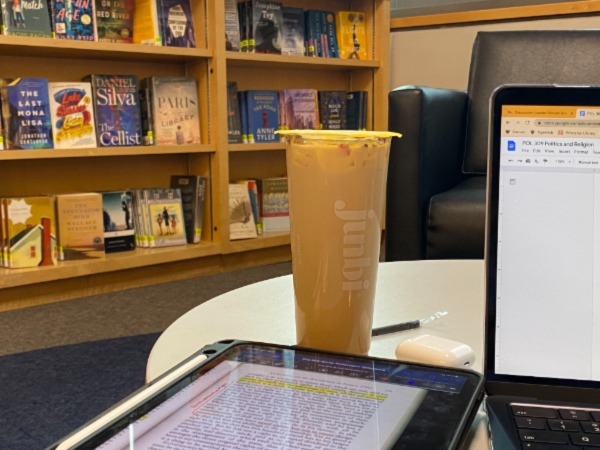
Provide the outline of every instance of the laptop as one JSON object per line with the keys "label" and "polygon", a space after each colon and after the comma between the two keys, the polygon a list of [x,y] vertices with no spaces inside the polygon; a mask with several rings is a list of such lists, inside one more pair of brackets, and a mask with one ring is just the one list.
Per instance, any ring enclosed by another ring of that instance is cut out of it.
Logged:
{"label": "laptop", "polygon": [[488,165],[488,200],[486,230],[486,295],[487,299],[485,367],[487,406],[493,449],[535,449],[600,448],[600,87],[520,85],[499,87],[491,98],[490,153]]}

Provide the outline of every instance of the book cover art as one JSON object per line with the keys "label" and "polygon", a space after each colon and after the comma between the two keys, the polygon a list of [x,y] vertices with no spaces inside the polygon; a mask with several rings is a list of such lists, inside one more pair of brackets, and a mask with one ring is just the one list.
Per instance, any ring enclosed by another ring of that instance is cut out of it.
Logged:
{"label": "book cover art", "polygon": [[181,191],[182,204],[186,231],[187,243],[198,243],[201,241],[203,225],[204,211],[204,207],[206,199],[207,178],[199,175],[175,175],[171,177],[171,188],[177,188]]}
{"label": "book cover art", "polygon": [[346,128],[350,130],[367,130],[367,105],[368,91],[351,91],[347,93],[346,102]]}
{"label": "book cover art", "polygon": [[41,37],[51,37],[52,33],[50,7],[49,0],[1,0],[0,5],[2,12],[2,34]]}
{"label": "book cover art", "polygon": [[252,0],[252,36],[254,44],[253,51],[257,53],[266,53],[281,54],[281,49],[283,22],[283,6],[280,2],[260,0]]}
{"label": "book cover art", "polygon": [[148,236],[150,247],[160,247],[187,244],[184,216],[180,189],[164,189],[156,188],[154,189],[145,189],[145,198],[147,206],[147,213],[149,229],[149,236]]}
{"label": "book cover art", "polygon": [[229,214],[230,236],[230,240],[235,240],[253,238],[257,238],[257,233],[255,221],[252,209],[247,185],[243,184],[229,184]]}
{"label": "book cover art", "polygon": [[319,91],[319,114],[321,126],[321,129],[328,130],[341,130],[346,129],[346,101],[347,91]]}
{"label": "book cover art", "polygon": [[159,30],[163,46],[196,48],[196,44],[193,20],[191,9],[190,0],[156,0],[158,9],[157,10],[159,26]]}
{"label": "book cover art", "polygon": [[313,89],[289,89],[280,91],[281,107],[284,111],[280,116],[285,119],[280,125],[280,129],[317,129],[319,126],[318,102],[317,91]]}
{"label": "book cover art", "polygon": [[239,10],[237,0],[225,0],[224,9],[225,7],[225,28],[226,50],[231,51],[240,51],[240,29]]}
{"label": "book cover art", "polygon": [[62,39],[92,41],[96,40],[96,27],[94,7],[94,0],[49,0],[51,3],[53,33],[55,38]]}
{"label": "book cover art", "polygon": [[335,23],[339,53],[340,59],[355,59],[368,60],[367,44],[366,17],[363,12],[349,11],[338,11],[335,16]]}
{"label": "book cover art", "polygon": [[201,139],[196,78],[189,77],[152,77],[146,82],[151,86],[152,112],[154,119],[154,140],[157,145],[168,145],[201,144]]}
{"label": "book cover art", "polygon": [[7,149],[32,149],[53,148],[51,116],[48,92],[48,80],[44,78],[19,78],[2,87],[2,101],[3,117],[5,125],[5,140]]}
{"label": "book cover art", "polygon": [[54,148],[79,148],[96,147],[96,138],[91,85],[86,82],[50,82],[49,87],[49,92]]}
{"label": "book cover art", "polygon": [[102,207],[105,248],[105,253],[112,253],[132,250],[136,248],[133,203],[132,193],[126,190],[118,191],[102,192]]}
{"label": "book cover art", "polygon": [[242,130],[240,106],[238,98],[237,82],[227,82],[227,112],[228,134],[228,143],[242,143]]}
{"label": "book cover art", "polygon": [[279,127],[279,106],[278,91],[262,90],[249,90],[246,94],[248,121],[248,143],[279,142],[279,137],[274,133]]}
{"label": "book cover art", "polygon": [[59,260],[85,260],[103,258],[105,254],[104,243],[102,194],[89,193],[60,194],[55,196]]}
{"label": "book cover art", "polygon": [[285,177],[277,177],[273,178],[265,178],[258,180],[259,204],[259,212],[261,219],[264,232],[287,231],[291,230],[290,229],[288,190],[288,179]]}
{"label": "book cover art", "polygon": [[99,147],[126,146],[137,146],[142,144],[141,117],[137,81],[137,77],[133,75],[101,75],[94,74],[84,78],[92,84],[94,110],[96,125],[97,142]]}
{"label": "book cover art", "polygon": [[281,37],[282,41],[281,48],[281,54],[285,55],[300,56],[306,56],[305,39],[305,25],[304,10],[301,8],[287,7],[283,6],[282,17],[283,21]]}
{"label": "book cover art", "polygon": [[161,46],[162,44],[162,39],[160,31],[157,7],[157,0],[134,0],[133,42],[137,44]]}
{"label": "book cover art", "polygon": [[5,224],[4,240],[6,247],[4,251],[5,265],[10,268],[19,268],[55,265],[58,258],[54,204],[52,197],[43,196],[15,198],[2,198],[2,205]]}
{"label": "book cover art", "polygon": [[260,217],[259,210],[259,200],[258,185],[257,180],[251,179],[245,180],[240,180],[236,183],[247,186],[249,195],[250,203],[257,231],[257,235],[262,235],[263,231],[262,221]]}
{"label": "book cover art", "polygon": [[106,42],[129,43],[133,43],[134,8],[135,0],[95,0],[96,33],[98,42]]}

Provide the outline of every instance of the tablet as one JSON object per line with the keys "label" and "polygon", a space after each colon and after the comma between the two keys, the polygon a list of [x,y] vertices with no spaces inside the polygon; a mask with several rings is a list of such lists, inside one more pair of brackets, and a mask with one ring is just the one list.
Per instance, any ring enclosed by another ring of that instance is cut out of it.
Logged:
{"label": "tablet", "polygon": [[397,361],[255,342],[223,341],[204,348],[156,381],[148,385],[52,447],[58,449],[241,449],[455,449],[464,437],[482,399],[482,376],[472,371],[405,363]]}

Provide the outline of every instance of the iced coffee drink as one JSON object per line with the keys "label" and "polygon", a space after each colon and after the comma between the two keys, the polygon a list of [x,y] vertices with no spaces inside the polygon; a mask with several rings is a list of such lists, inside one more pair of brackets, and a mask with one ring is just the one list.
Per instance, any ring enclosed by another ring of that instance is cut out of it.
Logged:
{"label": "iced coffee drink", "polygon": [[385,189],[391,133],[339,131],[292,131],[283,132],[286,137],[291,229],[292,257],[297,339],[298,345],[351,353],[366,354],[370,346],[376,282],[380,245],[382,217],[385,199]]}

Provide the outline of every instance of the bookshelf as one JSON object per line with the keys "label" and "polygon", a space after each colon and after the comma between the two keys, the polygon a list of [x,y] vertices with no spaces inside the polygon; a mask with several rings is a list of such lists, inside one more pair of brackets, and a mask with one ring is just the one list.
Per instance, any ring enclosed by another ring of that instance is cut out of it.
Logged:
{"label": "bookshelf", "polygon": [[[75,81],[90,73],[135,74],[139,79],[149,76],[194,76],[198,81],[202,144],[193,146],[157,146],[96,148],[69,150],[0,150],[0,195],[6,197],[56,193],[111,190],[155,186],[167,186],[171,174],[200,174],[210,178],[205,214],[206,221],[200,244],[154,249],[140,249],[122,254],[108,254],[105,260],[89,262],[65,261],[56,266],[31,269],[0,269],[0,311],[90,295],[228,270],[290,260],[289,233],[268,233],[254,240],[229,241],[228,206],[228,183],[239,179],[279,176],[285,173],[285,150],[283,144],[227,144],[226,81],[237,81],[239,89],[272,89],[299,88],[365,90],[369,92],[368,117],[369,129],[387,129],[387,97],[389,86],[389,0],[333,0],[327,3],[327,10],[358,10],[367,12],[370,60],[364,61],[238,53],[225,50],[224,4],[220,1],[192,0],[198,49],[90,42],[82,42],[0,35],[0,59],[4,77],[44,77],[52,81]],[[316,0],[283,0],[283,5],[324,10],[323,2]]]}

